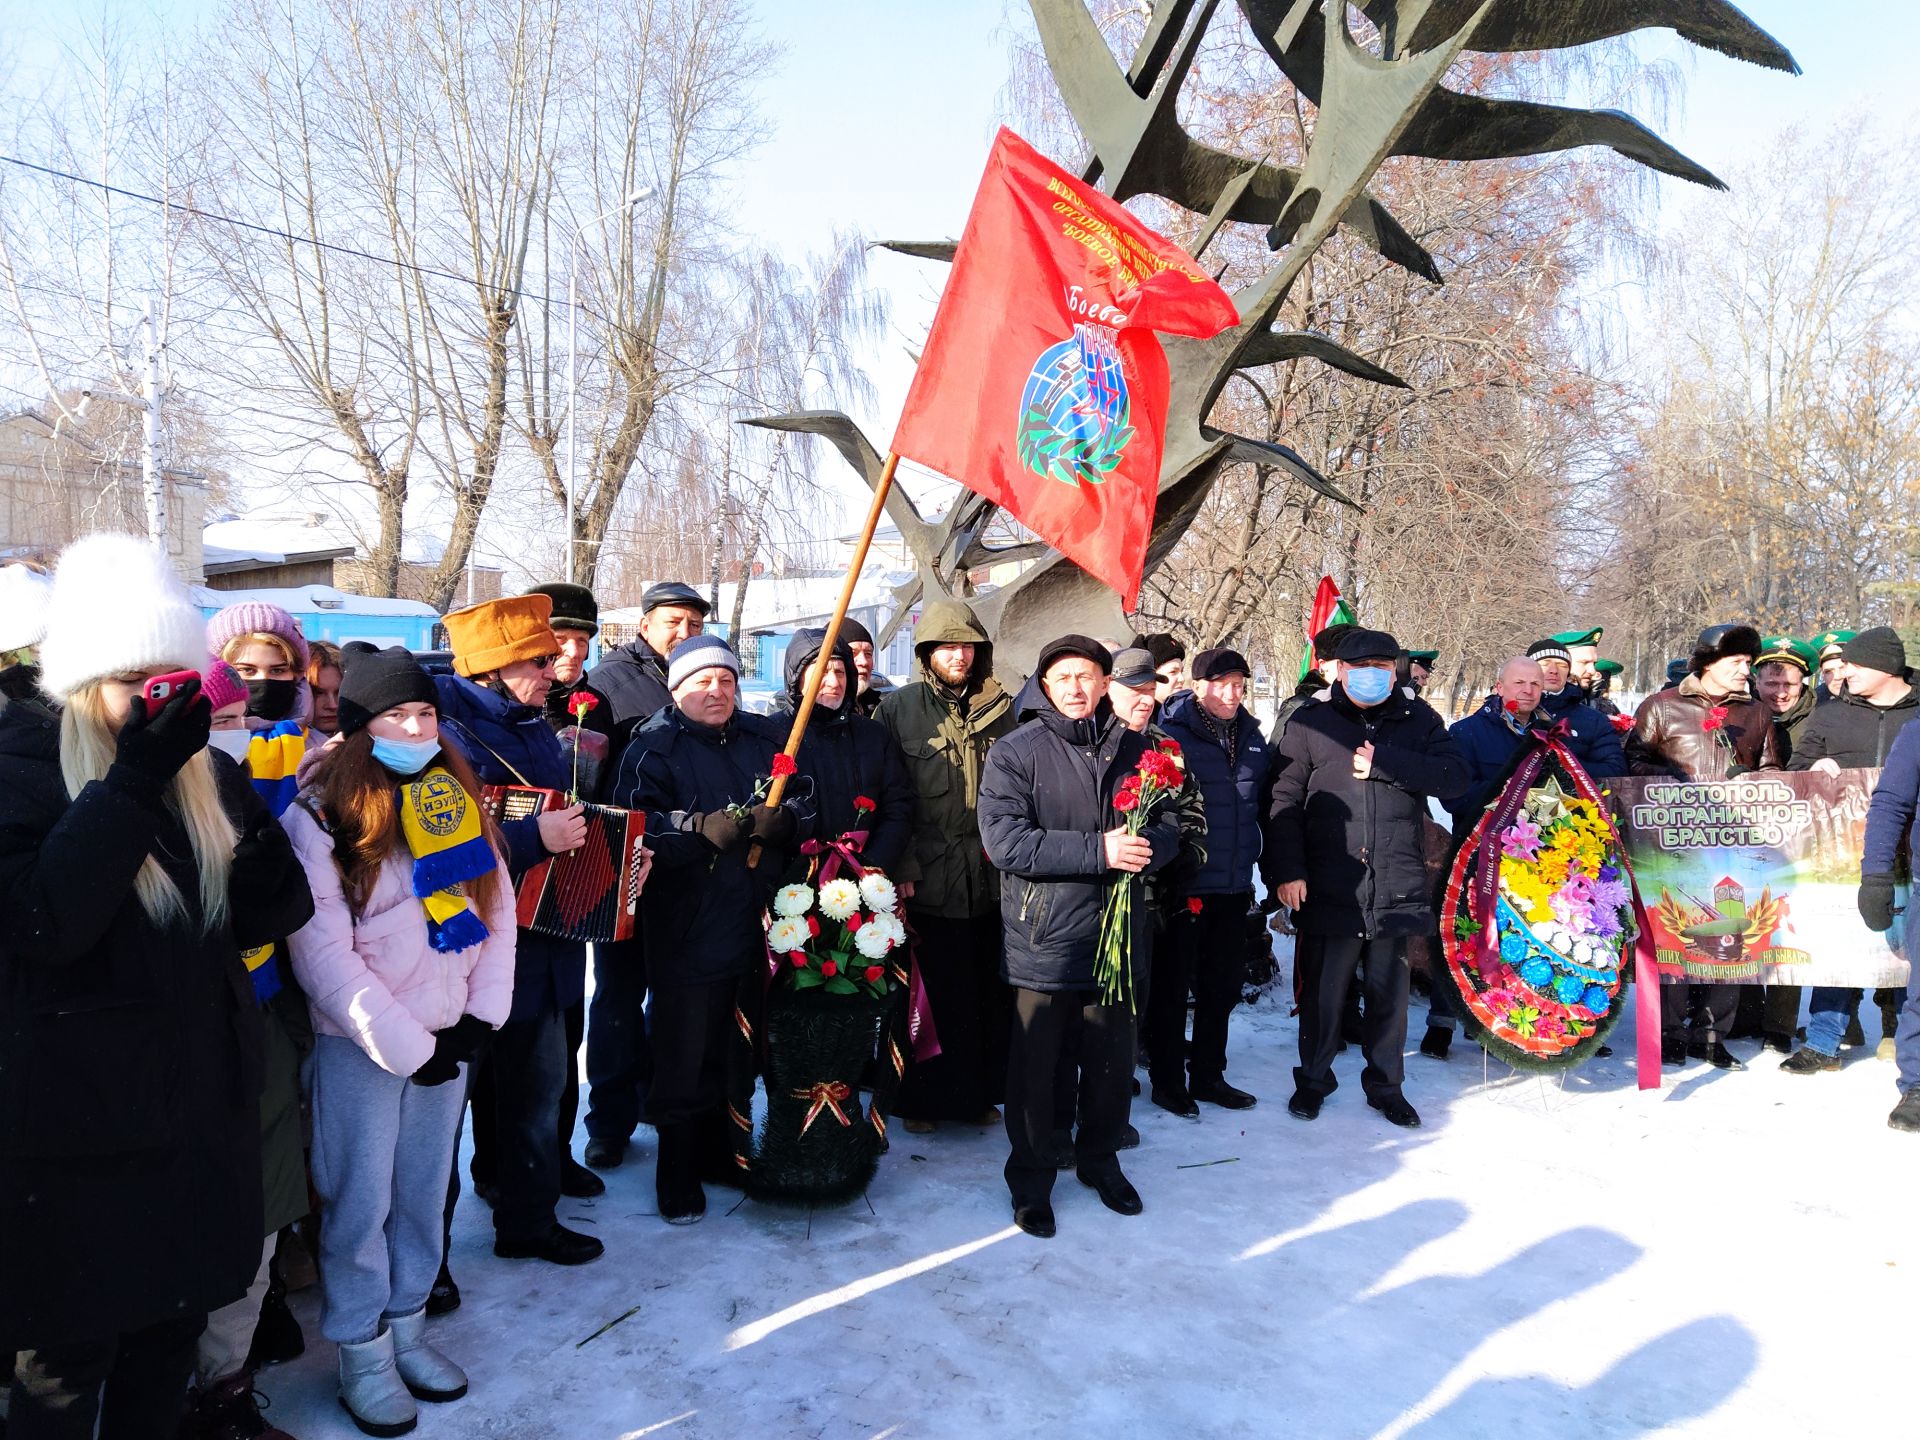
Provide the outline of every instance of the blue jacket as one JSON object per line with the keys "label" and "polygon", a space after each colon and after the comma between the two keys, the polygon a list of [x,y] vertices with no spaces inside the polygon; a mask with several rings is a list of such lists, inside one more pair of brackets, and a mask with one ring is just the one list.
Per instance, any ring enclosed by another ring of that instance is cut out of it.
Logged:
{"label": "blue jacket", "polygon": [[[540,708],[519,704],[471,680],[449,673],[434,673],[441,727],[471,764],[483,785],[527,785],[567,792],[571,787],[571,771],[563,749]],[[551,1007],[564,1010],[584,998],[586,946],[522,929],[517,932],[514,995],[510,1020],[529,1020]],[[509,869],[516,881],[548,854],[538,832],[538,816],[502,824]]]}
{"label": "blue jacket", "polygon": [[[747,842],[719,853],[697,831],[699,816],[731,806],[747,804],[785,741],[785,729],[769,719],[739,710],[719,729],[688,721],[675,706],[666,707],[638,726],[624,752],[612,793],[616,803],[647,812],[647,844],[654,854],[654,869],[642,897],[641,916],[649,982],[656,988],[734,980],[766,961],[762,911],[791,856],[763,851],[759,867],[749,871]],[[811,781],[803,772],[788,783],[782,805],[794,815],[799,841],[813,837],[816,826]]]}
{"label": "blue jacket", "polygon": [[[1480,709],[1455,723],[1449,732],[1471,769],[1470,787],[1457,798],[1443,802],[1453,817],[1456,834],[1471,827],[1496,796],[1522,740],[1507,723],[1498,694],[1489,696]],[[1567,746],[1591,778],[1598,780],[1628,773],[1620,735],[1607,717],[1577,699],[1570,703],[1563,701],[1557,714],[1544,705],[1534,715],[1534,724],[1566,722],[1572,734]],[[1561,692],[1562,698],[1575,693],[1571,684]]]}
{"label": "blue jacket", "polygon": [[1909,842],[1909,853],[1920,846],[1920,835],[1914,835],[1916,812],[1920,807],[1920,723],[1903,726],[1893,743],[1872,796],[1866,830],[1861,868],[1863,875],[1891,875],[1896,873],[1902,840]]}
{"label": "blue jacket", "polygon": [[1219,895],[1251,891],[1253,868],[1261,856],[1264,813],[1277,771],[1277,757],[1253,716],[1242,707],[1232,721],[1237,736],[1235,761],[1229,763],[1226,751],[1209,729],[1193,691],[1181,691],[1163,706],[1159,725],[1180,744],[1187,769],[1202,791],[1206,820],[1206,861],[1182,888],[1182,894]]}

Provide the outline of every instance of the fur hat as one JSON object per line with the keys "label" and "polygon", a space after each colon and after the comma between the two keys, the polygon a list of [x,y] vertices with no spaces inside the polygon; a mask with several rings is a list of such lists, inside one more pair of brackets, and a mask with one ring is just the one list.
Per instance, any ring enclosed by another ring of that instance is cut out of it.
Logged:
{"label": "fur hat", "polygon": [[279,606],[259,601],[248,601],[224,607],[207,624],[207,647],[213,654],[223,656],[230,642],[244,635],[257,633],[271,635],[285,642],[292,653],[293,668],[304,675],[310,659],[310,650],[299,623],[291,614]]}
{"label": "fur hat", "polygon": [[231,665],[210,653],[202,664],[203,691],[214,713],[235,703],[245,703],[249,698],[248,687]]}
{"label": "fur hat", "polygon": [[550,625],[553,602],[547,595],[537,593],[488,601],[447,614],[443,620],[454,655],[453,668],[463,678],[486,674],[514,662],[558,654],[559,644]]}
{"label": "fur hat", "polygon": [[543,583],[529,588],[528,594],[543,594],[549,597],[553,606],[550,622],[552,628],[583,631],[590,635],[597,634],[599,626],[597,600],[589,588],[575,583],[561,581]]}
{"label": "fur hat", "polygon": [[45,619],[51,583],[47,577],[23,565],[0,566],[0,654],[39,644],[45,633]]}
{"label": "fur hat", "polygon": [[40,645],[41,688],[62,705],[84,683],[113,675],[160,668],[197,671],[206,661],[206,622],[163,554],[146,541],[130,535],[106,533],[87,537],[69,546],[58,560],[47,608],[45,636]]}
{"label": "fur hat", "polygon": [[1185,645],[1171,632],[1153,632],[1134,636],[1130,648],[1146,649],[1152,656],[1155,670],[1174,660],[1186,660],[1187,652]]}
{"label": "fur hat", "polygon": [[1688,664],[1689,672],[1697,676],[1716,661],[1741,654],[1755,661],[1764,651],[1763,638],[1753,626],[1744,624],[1723,624],[1706,628],[1700,633]]}

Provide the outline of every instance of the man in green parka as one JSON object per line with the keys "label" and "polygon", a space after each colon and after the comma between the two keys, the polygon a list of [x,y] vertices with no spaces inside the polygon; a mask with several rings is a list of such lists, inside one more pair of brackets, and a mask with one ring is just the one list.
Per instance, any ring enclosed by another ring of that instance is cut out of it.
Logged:
{"label": "man in green parka", "polygon": [[977,817],[979,783],[989,746],[1015,727],[1011,698],[993,677],[993,642],[969,606],[944,598],[925,605],[913,639],[919,678],[884,698],[874,716],[899,743],[914,792],[913,839],[893,873],[918,940],[917,955],[942,1053],[929,1061],[910,1063],[894,1108],[912,1133],[926,1133],[939,1119],[991,1125],[1005,1082],[1011,993],[999,975],[1000,922],[996,873],[986,858]]}

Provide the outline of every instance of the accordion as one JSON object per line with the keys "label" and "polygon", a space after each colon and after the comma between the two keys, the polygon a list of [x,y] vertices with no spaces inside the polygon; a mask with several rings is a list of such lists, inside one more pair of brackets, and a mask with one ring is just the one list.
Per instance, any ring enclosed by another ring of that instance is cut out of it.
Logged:
{"label": "accordion", "polygon": [[[579,942],[609,942],[629,939],[634,935],[645,827],[645,813],[589,804],[582,809],[588,832],[578,851],[550,856],[527,871],[516,884],[517,925],[534,932]],[[535,786],[485,786],[481,803],[496,822],[519,820],[568,805],[565,793]]]}

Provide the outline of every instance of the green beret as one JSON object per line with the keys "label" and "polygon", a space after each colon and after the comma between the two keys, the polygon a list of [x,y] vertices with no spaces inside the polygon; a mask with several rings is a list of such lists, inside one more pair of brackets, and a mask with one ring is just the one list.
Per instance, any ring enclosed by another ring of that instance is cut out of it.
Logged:
{"label": "green beret", "polygon": [[1594,667],[1597,673],[1609,676],[1616,676],[1624,673],[1624,665],[1620,662],[1609,659],[1597,659]]}
{"label": "green beret", "polygon": [[1795,637],[1783,635],[1777,635],[1764,638],[1761,654],[1755,660],[1756,665],[1770,663],[1787,663],[1800,669],[1809,676],[1818,665],[1818,654],[1812,645]]}
{"label": "green beret", "polygon": [[1564,647],[1597,645],[1604,633],[1603,627],[1597,627],[1589,630],[1572,630],[1555,634],[1551,638]]}
{"label": "green beret", "polygon": [[1830,630],[1815,638],[1812,643],[1822,661],[1828,657],[1830,652],[1837,652],[1856,637],[1857,632],[1850,630]]}
{"label": "green beret", "polygon": [[1425,649],[1407,651],[1410,662],[1422,664],[1431,670],[1434,665],[1440,652],[1436,649]]}

